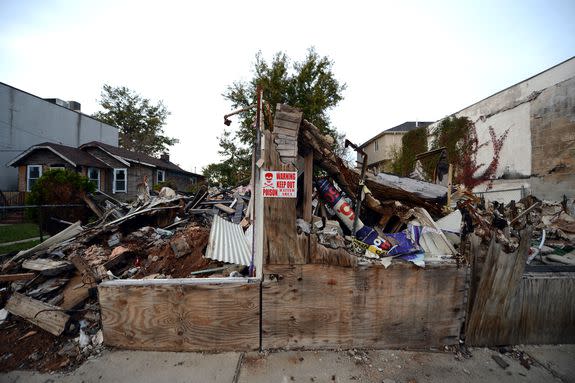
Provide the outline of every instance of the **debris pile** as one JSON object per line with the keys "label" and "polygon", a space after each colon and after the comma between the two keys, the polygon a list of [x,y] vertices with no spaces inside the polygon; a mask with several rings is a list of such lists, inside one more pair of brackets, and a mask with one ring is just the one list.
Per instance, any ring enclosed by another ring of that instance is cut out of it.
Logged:
{"label": "debris pile", "polygon": [[[254,275],[254,232],[252,224],[255,194],[262,195],[262,191],[246,187],[211,189],[201,188],[192,196],[181,195],[169,188],[163,188],[154,196],[142,182],[137,200],[131,204],[122,203],[103,193],[86,198],[86,203],[99,219],[84,226],[76,222],[33,248],[2,258],[0,328],[5,334],[0,362],[0,370],[34,367],[49,370],[72,366],[101,351],[102,335],[96,286],[102,281],[118,279],[156,279],[218,277],[241,278]],[[372,174],[351,169],[333,151],[333,140],[322,134],[295,109],[279,105],[274,122],[273,141],[268,141],[275,149],[274,160],[268,151],[267,159],[254,157],[254,165],[261,168],[266,161],[281,161],[281,169],[307,168],[306,172],[292,172],[291,184],[305,183],[304,192],[297,193],[296,215],[297,234],[315,241],[302,241],[307,245],[317,242],[324,252],[341,249],[333,258],[340,262],[339,253],[349,255],[346,266],[358,264],[390,266],[394,262],[410,262],[421,268],[432,262],[469,262],[469,237],[476,236],[485,245],[495,237],[507,254],[517,251],[524,228],[533,228],[532,242],[527,262],[534,267],[546,267],[559,270],[575,265],[575,216],[572,200],[559,203],[538,200],[532,196],[505,204],[487,201],[462,188],[441,185],[382,173]],[[369,360],[354,350],[349,353],[359,362]],[[313,161],[301,167],[301,160],[310,156]],[[14,341],[22,345],[18,350],[9,350]]]}
{"label": "debris pile", "polygon": [[5,335],[5,340],[18,341],[22,346],[16,351],[8,349],[11,342],[6,342],[0,362],[0,370],[20,368],[36,368],[42,370],[54,370],[73,366],[101,351],[103,341],[96,287],[102,281],[116,279],[140,279],[218,277],[248,277],[248,263],[228,264],[226,259],[205,257],[210,246],[212,222],[224,221],[242,234],[235,239],[248,253],[245,257],[249,263],[249,238],[244,232],[250,225],[248,210],[251,193],[249,188],[209,190],[205,187],[193,196],[184,196],[164,187],[157,196],[150,196],[147,189],[142,188],[139,198],[132,204],[122,203],[102,193],[91,197],[90,207],[100,219],[84,226],[77,222],[33,248],[4,256],[0,278],[2,306],[0,327]]}
{"label": "debris pile", "polygon": [[[505,252],[510,253],[516,250],[519,246],[520,232],[527,227],[533,228],[532,239],[527,264],[531,266],[540,266],[544,265],[560,267],[567,266],[575,266],[575,222],[573,206],[566,200],[562,202],[542,201],[533,196],[528,196],[517,202],[512,201],[507,204],[503,204],[496,201],[489,202],[479,198],[468,195],[467,199],[458,201],[458,207],[463,215],[463,235],[473,232],[487,243],[494,234],[499,243],[503,244]],[[552,271],[553,267],[547,269]]]}

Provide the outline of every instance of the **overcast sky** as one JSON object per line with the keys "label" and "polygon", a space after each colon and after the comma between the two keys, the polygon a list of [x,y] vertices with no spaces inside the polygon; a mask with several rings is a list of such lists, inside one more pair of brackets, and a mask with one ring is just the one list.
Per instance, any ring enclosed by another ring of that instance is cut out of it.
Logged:
{"label": "overcast sky", "polygon": [[293,59],[301,60],[310,46],[333,60],[335,76],[347,85],[343,100],[331,113],[333,124],[353,142],[361,143],[378,133],[408,120],[435,121],[575,55],[575,0],[513,1],[392,1],[388,2],[334,1],[216,1],[202,2],[97,0],[93,1],[0,0],[0,81],[39,96],[80,101],[84,113],[90,114],[98,110],[97,102],[103,84],[126,86],[151,99],[164,101],[171,113],[165,132],[180,139],[180,143],[171,149],[171,159],[188,170],[200,172],[203,166],[218,160],[218,137],[224,129],[223,116],[232,107],[220,96],[233,81],[250,79],[255,53],[260,49],[267,59],[280,49]]}

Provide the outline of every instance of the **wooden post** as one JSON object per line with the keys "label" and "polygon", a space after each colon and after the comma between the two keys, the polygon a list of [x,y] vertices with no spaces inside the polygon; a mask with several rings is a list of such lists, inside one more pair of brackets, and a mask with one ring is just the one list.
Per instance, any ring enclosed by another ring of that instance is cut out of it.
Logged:
{"label": "wooden post", "polygon": [[304,158],[304,190],[303,199],[304,197],[303,206],[303,219],[307,222],[311,223],[312,217],[312,211],[313,177],[313,152],[307,153]]}
{"label": "wooden post", "polygon": [[43,231],[42,233],[43,217],[42,207],[41,204],[38,208],[39,214],[39,230],[40,242],[43,242]]}
{"label": "wooden post", "polygon": [[451,196],[452,182],[453,170],[453,166],[450,162],[448,172],[447,195],[447,210],[450,210],[451,208]]}

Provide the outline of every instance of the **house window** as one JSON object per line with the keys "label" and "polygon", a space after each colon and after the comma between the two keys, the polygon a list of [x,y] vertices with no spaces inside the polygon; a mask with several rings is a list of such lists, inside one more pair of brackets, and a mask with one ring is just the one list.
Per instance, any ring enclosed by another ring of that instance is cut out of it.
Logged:
{"label": "house window", "polygon": [[100,169],[90,167],[87,171],[88,179],[95,184],[96,188],[96,190],[100,190]]}
{"label": "house window", "polygon": [[65,166],[63,165],[51,165],[50,168],[50,170],[65,170]]}
{"label": "house window", "polygon": [[374,143],[374,151],[378,151],[379,149],[379,144],[378,140],[375,140]]}
{"label": "house window", "polygon": [[41,176],[42,174],[42,166],[40,165],[28,165],[27,168],[27,191],[31,191],[31,189],[36,182]]}
{"label": "house window", "polygon": [[166,181],[165,180],[165,171],[163,170],[157,170],[157,181],[158,183]]}
{"label": "house window", "polygon": [[122,192],[127,192],[127,169],[123,168],[114,169],[114,171],[113,193]]}

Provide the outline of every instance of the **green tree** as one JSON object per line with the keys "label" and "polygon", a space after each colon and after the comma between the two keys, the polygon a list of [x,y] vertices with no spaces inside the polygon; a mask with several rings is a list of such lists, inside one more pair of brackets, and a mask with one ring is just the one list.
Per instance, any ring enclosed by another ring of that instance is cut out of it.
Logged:
{"label": "green tree", "polygon": [[[302,62],[292,62],[284,52],[277,52],[269,63],[264,59],[260,51],[256,54],[252,78],[248,81],[233,82],[222,96],[231,102],[233,109],[248,107],[256,102],[258,85],[262,87],[264,100],[268,103],[271,113],[275,113],[275,108],[278,103],[284,103],[301,109],[305,118],[319,128],[322,133],[331,135],[334,139],[334,148],[338,153],[343,154],[343,136],[332,126],[328,112],[343,99],[342,93],[347,86],[336,79],[332,69],[333,63],[327,56],[322,57],[311,47]],[[220,140],[220,154],[224,159],[221,163],[208,165],[204,170],[204,174],[208,173],[210,181],[217,179],[224,185],[240,181],[245,175],[249,176],[251,161],[250,157],[255,135],[253,127],[256,112],[253,108],[239,114],[239,128],[233,131],[225,131]],[[265,121],[266,127],[269,122],[266,117]]]}
{"label": "green tree", "polygon": [[249,179],[251,172],[251,152],[249,148],[236,145],[231,139],[231,133],[225,130],[223,136],[219,138],[220,149],[218,153],[226,158],[222,162],[210,164],[203,169],[203,174],[210,185],[234,186],[243,181]]}
{"label": "green tree", "polygon": [[107,84],[103,86],[99,103],[104,110],[95,113],[93,117],[111,125],[117,126],[119,130],[119,145],[124,148],[154,156],[166,151],[168,147],[177,143],[178,139],[165,136],[163,130],[169,112],[161,100],[155,104],[126,87],[113,87]]}
{"label": "green tree", "polygon": [[416,158],[417,154],[423,153],[427,151],[427,127],[422,127],[407,132],[403,135],[401,149],[398,151],[392,152],[392,156],[393,160],[392,167],[393,172],[401,176],[409,176],[415,167]]}

